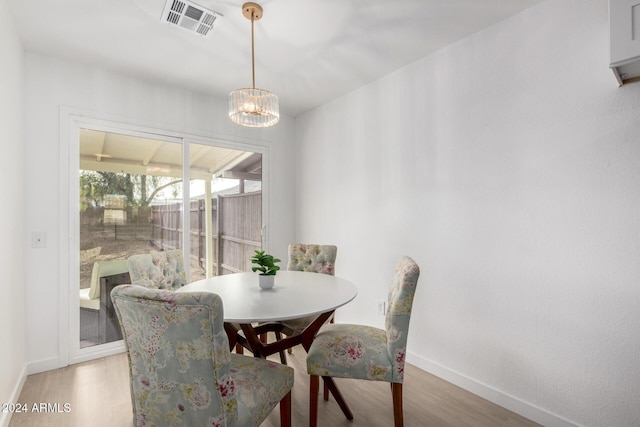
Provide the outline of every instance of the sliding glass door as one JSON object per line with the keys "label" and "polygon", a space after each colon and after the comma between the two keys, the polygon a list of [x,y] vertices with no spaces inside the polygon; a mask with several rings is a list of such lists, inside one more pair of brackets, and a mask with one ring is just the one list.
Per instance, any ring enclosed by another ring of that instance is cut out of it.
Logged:
{"label": "sliding glass door", "polygon": [[183,250],[183,260],[188,282],[214,275],[248,270],[250,265],[248,260],[253,250],[261,248],[262,210],[262,154],[201,143],[186,142],[181,138],[167,137],[87,126],[79,130],[79,168],[77,185],[79,190],[79,337],[81,349],[122,339],[108,295],[108,287],[128,281],[127,259],[132,255],[177,249]]}

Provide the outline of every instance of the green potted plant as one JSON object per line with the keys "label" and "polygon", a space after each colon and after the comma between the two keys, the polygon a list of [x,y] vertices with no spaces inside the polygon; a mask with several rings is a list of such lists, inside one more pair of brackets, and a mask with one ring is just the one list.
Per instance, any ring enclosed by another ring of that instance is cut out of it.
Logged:
{"label": "green potted plant", "polygon": [[253,272],[260,271],[259,278],[259,286],[263,289],[271,289],[274,285],[274,279],[277,271],[281,268],[275,264],[282,261],[281,260],[272,256],[264,251],[256,250],[254,255],[251,259],[252,264],[257,264],[251,268]]}

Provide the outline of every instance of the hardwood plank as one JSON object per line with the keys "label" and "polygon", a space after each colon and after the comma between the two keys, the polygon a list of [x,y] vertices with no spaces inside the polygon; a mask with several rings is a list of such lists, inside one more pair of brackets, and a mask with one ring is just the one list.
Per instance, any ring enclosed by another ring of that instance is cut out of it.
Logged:
{"label": "hardwood plank", "polygon": [[[62,412],[40,412],[14,413],[9,427],[23,426],[36,427],[80,426],[132,426],[133,424],[126,354],[121,354],[78,364],[47,372],[29,376],[26,381],[20,396],[20,403],[26,403],[30,409],[36,404],[58,404],[63,410]],[[70,404],[70,411],[64,413],[64,404]]]}
{"label": "hardwood plank", "polygon": [[[119,354],[27,377],[19,400],[30,408],[35,403],[58,404],[62,410],[65,403],[70,404],[71,412],[38,412],[14,413],[9,427],[63,427],[76,426],[113,427],[131,427],[133,423],[126,354]],[[456,426],[493,427],[502,426],[529,427],[537,424],[468,392],[411,365],[407,365],[403,389],[405,426]],[[318,426],[393,426],[393,414],[391,389],[388,383],[355,380],[335,379],[353,413],[354,421],[348,421],[332,398],[327,402],[319,397]],[[306,372],[305,352],[299,345],[288,357],[289,363],[295,370],[295,384],[292,394],[292,426],[307,426],[309,406],[309,378]],[[277,407],[265,422],[262,427],[277,427],[281,424]],[[278,361],[278,355],[273,355],[274,360]]]}

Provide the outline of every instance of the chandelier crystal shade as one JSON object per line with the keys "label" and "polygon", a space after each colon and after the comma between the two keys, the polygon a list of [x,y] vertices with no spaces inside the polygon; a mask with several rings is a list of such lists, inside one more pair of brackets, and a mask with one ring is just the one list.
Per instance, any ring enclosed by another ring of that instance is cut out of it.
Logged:
{"label": "chandelier crystal shade", "polygon": [[244,16],[251,20],[252,69],[252,80],[253,84],[252,88],[243,88],[232,91],[229,95],[229,118],[235,123],[243,126],[252,127],[268,127],[277,124],[279,120],[279,101],[277,96],[273,93],[269,91],[255,87],[254,34],[254,21],[261,19],[263,12],[261,6],[255,3],[248,2],[244,4],[242,8]]}
{"label": "chandelier crystal shade", "polygon": [[254,127],[267,127],[275,125],[279,120],[279,101],[276,95],[266,90],[254,88],[244,88],[232,91],[229,95],[229,116],[232,121],[243,126]]}

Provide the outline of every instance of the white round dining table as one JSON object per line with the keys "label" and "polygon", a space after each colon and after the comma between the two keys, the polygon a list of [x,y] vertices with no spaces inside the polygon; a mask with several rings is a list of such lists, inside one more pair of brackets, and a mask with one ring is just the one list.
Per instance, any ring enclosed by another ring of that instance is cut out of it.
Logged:
{"label": "white round dining table", "polygon": [[229,274],[204,279],[190,283],[177,290],[177,292],[203,291],[216,293],[222,298],[225,322],[247,324],[247,323],[281,321],[331,312],[353,300],[357,294],[357,289],[354,284],[345,279],[325,274],[288,270],[278,272],[275,278],[275,286],[270,289],[261,289],[258,284],[258,274],[249,272]]}

